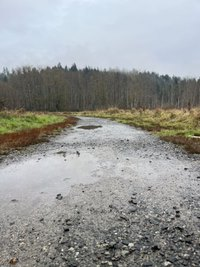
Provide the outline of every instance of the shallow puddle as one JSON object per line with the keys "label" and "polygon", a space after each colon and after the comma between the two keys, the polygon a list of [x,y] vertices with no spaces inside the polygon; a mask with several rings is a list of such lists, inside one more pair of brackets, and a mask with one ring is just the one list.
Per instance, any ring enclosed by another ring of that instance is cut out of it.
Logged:
{"label": "shallow puddle", "polygon": [[103,128],[102,127],[101,125],[85,125],[83,126],[79,126],[78,128],[80,129],[91,130],[99,128]]}
{"label": "shallow puddle", "polygon": [[73,184],[86,183],[92,183],[98,179],[99,164],[96,158],[90,154],[83,151],[79,156],[76,152],[72,155],[62,154],[56,154],[46,157],[35,158],[15,164],[0,169],[0,199],[1,203],[7,203],[11,204],[14,198],[16,203],[25,202],[28,206],[35,205],[43,198],[46,200],[55,200],[56,194],[60,193],[65,196],[69,192],[70,188]]}

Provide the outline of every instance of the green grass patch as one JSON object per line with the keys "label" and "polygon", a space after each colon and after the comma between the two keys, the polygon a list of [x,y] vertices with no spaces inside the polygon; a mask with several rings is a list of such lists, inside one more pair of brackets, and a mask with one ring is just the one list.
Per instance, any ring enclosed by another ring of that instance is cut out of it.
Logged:
{"label": "green grass patch", "polygon": [[15,112],[0,112],[0,134],[12,133],[35,128],[40,128],[47,125],[63,122],[64,121],[66,117],[58,115],[50,114],[45,114],[26,112],[21,113]]}

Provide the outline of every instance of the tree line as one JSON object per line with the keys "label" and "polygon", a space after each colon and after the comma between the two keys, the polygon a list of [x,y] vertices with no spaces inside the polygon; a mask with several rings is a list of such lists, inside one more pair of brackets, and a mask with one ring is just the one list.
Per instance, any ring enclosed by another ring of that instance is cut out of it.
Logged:
{"label": "tree line", "polygon": [[152,72],[146,72],[132,71],[128,72],[116,70],[103,70],[87,67],[79,70],[75,63],[69,68],[58,63],[57,66],[42,68],[38,68],[27,66],[9,71],[6,67],[0,75],[0,108],[17,109],[21,108],[32,111],[76,111],[102,109],[106,109],[112,107],[116,107],[125,109],[136,108],[192,108],[200,105],[200,79],[189,79],[166,75],[162,75]]}

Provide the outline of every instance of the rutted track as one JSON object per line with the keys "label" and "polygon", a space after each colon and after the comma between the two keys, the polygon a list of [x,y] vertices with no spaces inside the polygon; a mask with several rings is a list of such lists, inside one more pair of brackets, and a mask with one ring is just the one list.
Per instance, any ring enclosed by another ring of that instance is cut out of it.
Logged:
{"label": "rutted track", "polygon": [[[31,146],[22,152],[16,152],[9,156],[3,157],[0,170],[0,236],[0,266],[9,266],[9,259],[17,258],[17,266],[124,266],[199,266],[200,258],[200,163],[200,156],[189,156],[180,149],[173,145],[162,141],[145,132],[107,120],[88,118],[82,118],[76,127],[68,129],[59,136],[51,139],[49,143]],[[82,127],[90,125],[95,126],[103,126],[98,128],[94,127]],[[60,200],[55,198],[57,194],[61,194]]]}

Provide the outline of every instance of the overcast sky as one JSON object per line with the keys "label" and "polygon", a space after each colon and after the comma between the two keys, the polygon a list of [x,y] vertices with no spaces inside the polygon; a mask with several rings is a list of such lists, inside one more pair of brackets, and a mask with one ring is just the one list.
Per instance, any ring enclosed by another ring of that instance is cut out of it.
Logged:
{"label": "overcast sky", "polygon": [[134,69],[154,71],[163,74],[167,73],[182,76],[200,76],[200,0],[194,0],[0,0],[0,70],[5,66],[9,68],[25,65],[39,66],[54,65],[59,62],[63,65],[71,66],[75,62],[80,67],[89,66],[103,68],[116,68],[130,70]]}

